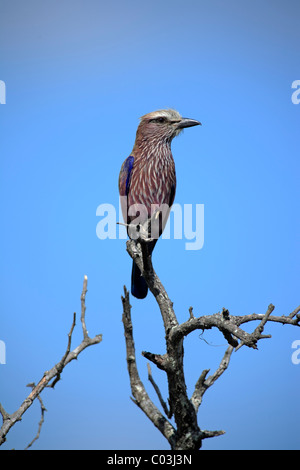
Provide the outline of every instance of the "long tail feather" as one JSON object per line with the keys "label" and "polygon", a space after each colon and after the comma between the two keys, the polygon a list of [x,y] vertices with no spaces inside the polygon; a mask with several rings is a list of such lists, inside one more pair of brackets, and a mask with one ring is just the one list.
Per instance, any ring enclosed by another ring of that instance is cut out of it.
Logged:
{"label": "long tail feather", "polygon": [[142,277],[140,269],[139,269],[134,261],[133,262],[132,268],[131,287],[131,291],[132,295],[139,299],[143,299],[147,296],[148,288],[148,287],[144,278]]}
{"label": "long tail feather", "polygon": [[[134,261],[133,262],[132,268],[131,287],[131,291],[132,295],[139,299],[144,299],[147,295],[148,291],[148,287],[146,282],[144,278],[141,274],[141,272],[137,265],[136,265]],[[152,255],[152,253],[157,242],[157,239],[156,239],[148,243],[148,255]]]}

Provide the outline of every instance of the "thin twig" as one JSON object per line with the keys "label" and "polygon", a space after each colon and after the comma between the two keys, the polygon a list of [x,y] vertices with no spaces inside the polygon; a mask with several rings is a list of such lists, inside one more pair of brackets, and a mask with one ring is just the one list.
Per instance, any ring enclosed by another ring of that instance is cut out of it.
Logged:
{"label": "thin twig", "polygon": [[66,351],[61,360],[57,365],[57,373],[55,378],[50,386],[54,388],[56,384],[60,379],[61,377],[61,373],[65,365],[66,359],[70,352],[71,346],[72,335],[76,324],[76,312],[74,312],[73,316],[73,320],[70,331],[68,335],[68,342]]}
{"label": "thin twig", "polygon": [[81,320],[83,333],[84,339],[87,339],[88,337],[88,332],[86,327],[85,318],[86,305],[85,304],[85,299],[87,291],[87,281],[88,279],[86,275],[84,277],[83,288],[81,296]]}
{"label": "thin twig", "polygon": [[300,306],[298,306],[295,310],[290,313],[288,317],[289,318],[293,319],[294,316],[298,316],[298,320],[299,318]]}
{"label": "thin twig", "polygon": [[209,369],[205,369],[201,374],[195,386],[195,389],[191,398],[191,402],[192,402],[197,412],[202,402],[202,398],[207,389],[213,385],[221,376],[229,366],[229,363],[234,347],[230,345],[226,350],[218,368],[212,375],[207,378],[207,374],[209,373]]}
{"label": "thin twig", "polygon": [[148,363],[147,362],[148,375],[148,379],[152,385],[157,395],[163,409],[166,415],[169,419],[172,417],[172,413],[171,412],[168,408],[167,405],[163,399],[162,395],[159,389],[159,388],[153,378],[150,364]]}

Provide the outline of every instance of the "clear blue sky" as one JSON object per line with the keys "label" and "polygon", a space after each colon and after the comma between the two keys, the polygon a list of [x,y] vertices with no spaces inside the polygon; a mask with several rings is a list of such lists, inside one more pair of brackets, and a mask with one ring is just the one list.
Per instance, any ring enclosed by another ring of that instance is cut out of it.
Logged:
{"label": "clear blue sky", "polygon": [[[300,106],[291,102],[293,80],[299,80],[300,6],[298,1],[158,1],[41,1],[0,0],[0,79],[6,82],[6,104],[0,106],[1,296],[0,339],[6,343],[7,363],[0,366],[0,402],[12,413],[29,393],[26,383],[36,381],[63,355],[74,310],[80,312],[80,296],[84,274],[88,275],[87,324],[91,336],[102,332],[104,342],[85,351],[77,361],[68,366],[55,390],[44,390],[43,399],[48,411],[36,449],[169,449],[167,442],[131,400],[121,319],[122,309],[120,297],[125,283],[129,288],[131,265],[123,240],[99,240],[96,235],[96,208],[103,203],[118,205],[117,180],[120,166],[132,149],[139,116],[158,108],[173,107],[183,115],[200,120],[204,126],[188,129],[172,143],[178,182],[176,203],[205,204],[205,243],[200,251],[185,251],[183,240],[160,240],[152,260],[173,301],[179,321],[186,321],[190,304],[196,315],[214,313],[225,307],[233,314],[264,313],[272,301],[278,314],[288,314],[299,305],[299,142]],[[265,329],[273,338],[259,343],[259,352],[243,348],[233,355],[229,370],[206,395],[199,412],[199,425],[205,429],[225,429],[226,435],[203,442],[204,449],[299,449],[299,389],[300,367],[291,363],[292,342],[300,339],[299,329],[272,324]],[[146,360],[139,355],[142,350],[164,353],[164,334],[160,314],[150,294],[145,301],[131,300],[139,370],[153,401],[158,402],[147,380]],[[185,361],[189,394],[203,369],[216,368],[224,352],[224,338],[216,331],[204,334],[211,347],[193,333],[185,343]],[[9,434],[4,448],[23,448],[35,435],[40,414],[37,402]],[[152,371],[167,399],[166,381],[161,371]],[[79,324],[72,345],[81,341]]]}

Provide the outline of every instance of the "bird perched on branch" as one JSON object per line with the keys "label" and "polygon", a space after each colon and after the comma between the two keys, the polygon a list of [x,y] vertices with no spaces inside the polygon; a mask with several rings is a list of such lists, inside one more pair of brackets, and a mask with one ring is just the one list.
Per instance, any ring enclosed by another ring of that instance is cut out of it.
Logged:
{"label": "bird perched on branch", "polygon": [[[148,253],[151,254],[157,241],[165,226],[175,196],[176,184],[175,166],[171,150],[171,142],[183,129],[201,124],[199,121],[182,117],[177,111],[171,109],[155,111],[142,116],[136,134],[136,139],[132,152],[122,165],[119,177],[119,189],[122,211],[128,234],[130,238],[140,238],[148,239]],[[147,285],[138,267],[133,261],[131,284],[131,291],[134,296],[141,299],[146,297],[148,289]],[[151,222],[149,231],[149,221]]]}

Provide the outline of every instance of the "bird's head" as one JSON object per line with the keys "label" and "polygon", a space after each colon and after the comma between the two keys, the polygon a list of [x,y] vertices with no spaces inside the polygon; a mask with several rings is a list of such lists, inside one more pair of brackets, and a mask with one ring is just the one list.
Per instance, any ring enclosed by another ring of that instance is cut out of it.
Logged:
{"label": "bird's head", "polygon": [[170,109],[166,109],[164,110],[158,110],[147,114],[141,117],[140,123],[137,130],[137,139],[142,141],[149,140],[166,142],[170,143],[174,137],[178,135],[184,128],[198,125],[202,125],[199,121],[192,119],[182,117],[176,110]]}

